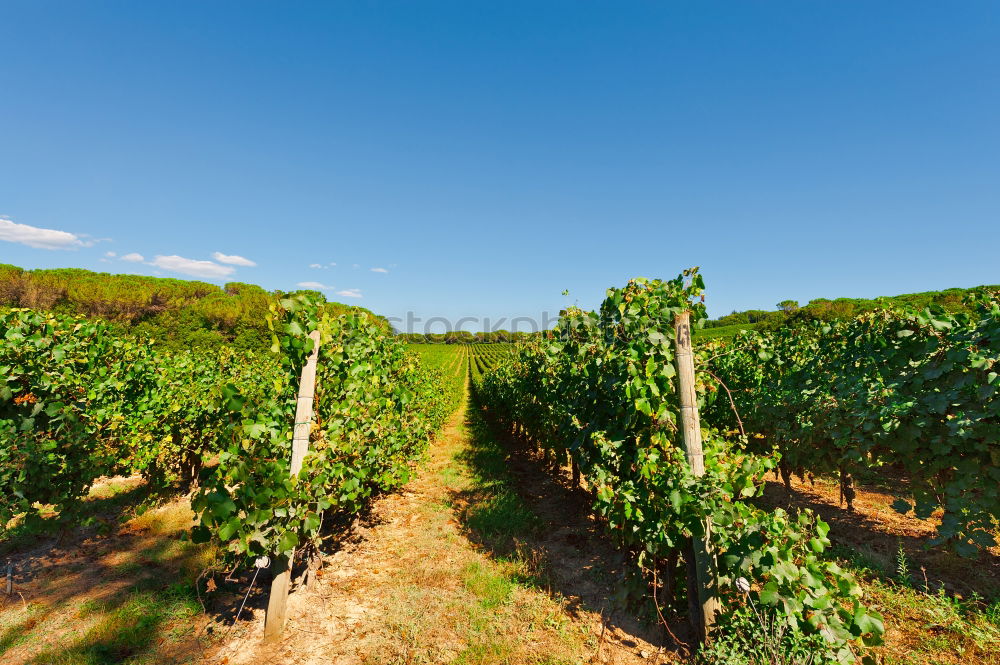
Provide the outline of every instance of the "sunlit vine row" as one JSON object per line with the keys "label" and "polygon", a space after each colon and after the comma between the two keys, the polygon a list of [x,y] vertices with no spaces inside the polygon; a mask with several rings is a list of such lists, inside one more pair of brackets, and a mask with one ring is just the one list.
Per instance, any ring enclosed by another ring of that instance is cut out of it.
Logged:
{"label": "sunlit vine row", "polygon": [[[72,523],[91,484],[98,476],[137,472],[155,484],[199,483],[192,504],[200,520],[193,537],[215,542],[232,560],[285,552],[298,545],[317,542],[322,522],[356,511],[370,495],[405,483],[413,463],[460,398],[464,373],[456,366],[449,377],[439,369],[425,368],[376,319],[362,312],[337,315],[303,295],[274,304],[269,321],[274,343],[271,354],[257,355],[230,351],[165,353],[144,341],[126,337],[103,323],[16,309],[0,315],[0,374],[0,521],[0,526],[15,518],[38,522],[43,512],[54,512],[62,522]],[[299,374],[310,345],[308,332],[319,329],[322,337],[311,448],[300,475],[289,479],[290,449]]]}
{"label": "sunlit vine row", "polygon": [[737,411],[719,401],[713,406],[713,421],[734,429],[740,426],[733,414],[738,413],[756,448],[761,453],[779,452],[786,484],[793,472],[838,475],[848,507],[852,507],[854,476],[874,474],[881,467],[894,467],[909,480],[910,500],[899,499],[894,507],[926,519],[939,509],[943,511],[936,542],[950,544],[962,554],[971,555],[981,548],[994,545],[1000,505],[1000,299],[983,295],[967,314],[949,314],[940,309],[898,313],[890,311],[867,313],[853,320],[786,328],[767,333],[743,332],[728,345],[710,345],[713,371],[729,388]]}
{"label": "sunlit vine row", "polygon": [[[704,282],[695,270],[670,281],[635,279],[623,288],[611,288],[598,313],[569,308],[546,339],[521,346],[514,359],[484,374],[478,393],[491,418],[502,428],[564,458],[567,452],[578,465],[594,498],[594,508],[629,556],[632,591],[656,598],[668,608],[684,608],[684,585],[663,581],[685,579],[684,562],[690,559],[692,538],[704,538],[709,517],[714,526],[708,539],[717,564],[716,590],[722,604],[721,629],[752,604],[815,643],[815,662],[852,662],[856,656],[855,642],[878,643],[883,629],[880,617],[861,603],[862,590],[850,574],[820,556],[829,545],[827,525],[805,510],[794,517],[781,510],[763,511],[745,501],[757,493],[761,476],[776,463],[772,457],[748,453],[740,439],[726,436],[703,420],[706,475],[696,479],[686,461],[680,441],[673,324],[677,313],[688,310],[696,322],[706,314],[700,298]],[[702,409],[719,400],[721,391],[709,374],[698,372],[698,396]],[[708,358],[701,352],[695,366],[703,368]]]}

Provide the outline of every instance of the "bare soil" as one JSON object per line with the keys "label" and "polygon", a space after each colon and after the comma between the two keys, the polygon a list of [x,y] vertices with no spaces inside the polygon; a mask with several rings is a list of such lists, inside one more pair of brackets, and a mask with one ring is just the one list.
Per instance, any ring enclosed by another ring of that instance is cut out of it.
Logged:
{"label": "bare soil", "polygon": [[890,478],[894,490],[868,486],[858,487],[853,512],[847,511],[840,499],[839,486],[836,482],[820,478],[812,482],[792,479],[792,488],[790,492],[780,482],[768,481],[765,488],[764,505],[812,509],[831,526],[830,537],[834,544],[853,550],[890,570],[896,570],[900,548],[904,552],[913,583],[933,589],[943,588],[948,593],[964,598],[977,594],[987,599],[993,599],[1000,595],[1000,546],[984,552],[975,560],[961,557],[943,548],[930,549],[928,545],[939,522],[939,514],[926,521],[898,513],[890,506],[897,497],[906,496],[906,481],[902,478]]}
{"label": "bare soil", "polygon": [[581,518],[577,502],[550,495],[552,479],[519,468],[517,478],[543,523],[539,535],[505,547],[476,534],[468,525],[468,517],[482,499],[476,469],[467,462],[474,432],[483,433],[475,415],[461,409],[432,447],[427,462],[402,492],[377,499],[370,516],[357,524],[341,550],[325,557],[317,581],[311,589],[299,584],[291,595],[288,628],[280,643],[262,644],[263,610],[257,608],[238,636],[212,649],[210,661],[230,665],[260,663],[286,664],[441,663],[608,663],[621,665],[669,662],[674,658],[659,640],[659,630],[636,623],[612,600],[619,573],[614,552],[596,535],[593,520]]}

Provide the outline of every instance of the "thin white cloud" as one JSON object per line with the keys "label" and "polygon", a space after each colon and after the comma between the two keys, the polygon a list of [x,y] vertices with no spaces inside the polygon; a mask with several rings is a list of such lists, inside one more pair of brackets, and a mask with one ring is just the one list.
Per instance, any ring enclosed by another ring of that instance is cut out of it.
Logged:
{"label": "thin white cloud", "polygon": [[387,269],[379,267],[375,267],[371,268],[372,273],[373,272],[386,274],[389,272]]}
{"label": "thin white cloud", "polygon": [[321,282],[300,282],[295,285],[301,289],[311,289],[314,291],[333,291],[336,287],[329,284],[324,284]]}
{"label": "thin white cloud", "polygon": [[322,269],[325,267],[321,264],[317,263],[311,263],[313,264],[309,264],[309,268],[314,269]]}
{"label": "thin white cloud", "polygon": [[254,261],[238,255],[227,255],[217,251],[212,254],[213,258],[220,263],[246,267],[254,267],[257,265]]}
{"label": "thin white cloud", "polygon": [[330,262],[328,265],[332,267],[338,266],[337,265],[337,263],[335,262]]}
{"label": "thin white cloud", "polygon": [[360,289],[346,289],[335,292],[337,295],[350,298],[359,298],[359,299],[363,297],[361,293]]}
{"label": "thin white cloud", "polygon": [[24,224],[16,223],[7,218],[0,217],[0,240],[22,244],[34,248],[52,250],[69,250],[92,246],[95,241],[85,240],[79,235],[64,231],[36,227]]}
{"label": "thin white cloud", "polygon": [[150,264],[168,271],[209,279],[220,279],[233,273],[236,269],[210,261],[190,259],[175,255],[162,256],[158,254]]}
{"label": "thin white cloud", "polygon": [[121,259],[123,261],[139,263],[144,261],[145,259],[142,254],[137,253],[133,252],[122,256]]}
{"label": "thin white cloud", "polygon": [[360,266],[360,265],[356,263],[351,266],[356,269],[361,267]]}
{"label": "thin white cloud", "polygon": [[105,257],[109,258],[113,258],[117,256],[117,253],[113,251],[108,251],[105,253]]}

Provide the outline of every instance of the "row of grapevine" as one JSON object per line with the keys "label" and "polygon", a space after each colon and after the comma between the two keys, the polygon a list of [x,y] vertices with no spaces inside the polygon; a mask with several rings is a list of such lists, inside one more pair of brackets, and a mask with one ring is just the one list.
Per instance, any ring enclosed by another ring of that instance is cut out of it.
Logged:
{"label": "row of grapevine", "polygon": [[515,346],[511,344],[492,343],[494,344],[481,343],[467,345],[469,356],[468,370],[474,390],[478,388],[485,373],[510,356]]}
{"label": "row of grapevine", "polygon": [[940,309],[901,313],[888,311],[867,313],[853,320],[739,334],[731,345],[711,347],[712,370],[731,392],[733,405],[718,400],[713,407],[712,421],[732,428],[745,427],[758,453],[779,452],[786,484],[791,473],[838,474],[849,510],[854,496],[852,478],[890,464],[907,477],[913,500],[899,499],[893,507],[925,519],[940,508],[943,512],[936,542],[951,544],[960,554],[971,555],[994,544],[1000,507],[1000,299],[983,295],[971,308],[972,314],[949,314]]}
{"label": "row of grapevine", "polygon": [[[262,405],[243,400],[230,444],[220,452],[218,465],[203,475],[202,486],[192,504],[201,522],[195,530],[195,540],[212,540],[236,558],[288,553],[297,548],[317,542],[325,515],[341,513],[353,514],[373,493],[398,487],[408,480],[412,461],[421,455],[432,434],[440,427],[453,405],[441,386],[440,373],[423,371],[417,358],[365,314],[329,315],[305,298],[283,302],[272,323],[284,370],[273,386],[273,399]],[[299,373],[312,346],[308,333],[318,330],[321,338],[310,449],[296,478],[289,478],[291,442]]]}
{"label": "row of grapevine", "polygon": [[[632,590],[667,605],[684,604],[684,564],[692,565],[694,540],[707,540],[716,565],[713,592],[721,602],[720,629],[746,615],[748,602],[783,621],[817,653],[813,662],[853,662],[855,641],[878,643],[883,629],[880,617],[861,603],[862,590],[850,574],[820,556],[829,545],[827,526],[806,510],[794,517],[781,510],[763,511],[745,501],[757,493],[759,478],[776,463],[771,457],[749,454],[740,440],[708,427],[703,431],[706,474],[696,478],[686,460],[680,441],[680,413],[676,380],[673,322],[681,312],[690,311],[696,321],[706,314],[700,298],[704,283],[695,270],[670,281],[635,279],[622,289],[610,289],[598,313],[569,308],[548,338],[521,346],[513,359],[484,374],[478,393],[490,416],[507,431],[576,461],[593,492],[595,509],[629,555]],[[717,384],[708,374],[698,372],[698,394],[702,409],[720,398]],[[707,359],[701,350],[695,367],[704,367]]]}
{"label": "row of grapevine", "polygon": [[448,411],[453,411],[458,405],[464,393],[464,387],[466,382],[469,347],[465,345],[458,346],[434,344],[418,344],[406,344],[407,351],[417,355],[425,366],[439,372],[448,403],[451,407]]}
{"label": "row of grapevine", "polygon": [[[459,390],[444,390],[441,370],[427,369],[372,317],[362,312],[337,315],[305,294],[273,304],[268,323],[273,334],[273,354],[166,352],[119,334],[104,324],[16,309],[0,315],[0,373],[0,438],[0,525],[17,515],[37,520],[43,507],[52,506],[62,520],[71,521],[91,483],[100,475],[141,473],[153,482],[198,481],[192,504],[200,521],[192,536],[198,541],[213,540],[231,560],[282,553],[316,540],[325,514],[356,511],[367,496],[405,483],[413,462],[456,403]],[[299,476],[289,479],[290,454],[299,372],[312,344],[308,334],[318,329],[322,337],[311,448]]]}
{"label": "row of grapevine", "polygon": [[156,350],[149,344],[122,336],[107,324],[15,308],[0,315],[0,440],[0,526],[18,514],[28,521],[37,521],[45,507],[54,508],[63,522],[71,522],[81,506],[80,499],[98,476],[138,472],[155,484],[194,480],[206,456],[222,448],[227,439],[231,413],[225,398],[235,390],[256,403],[266,398],[266,391],[277,375],[279,366],[271,357],[231,351],[168,353]]}

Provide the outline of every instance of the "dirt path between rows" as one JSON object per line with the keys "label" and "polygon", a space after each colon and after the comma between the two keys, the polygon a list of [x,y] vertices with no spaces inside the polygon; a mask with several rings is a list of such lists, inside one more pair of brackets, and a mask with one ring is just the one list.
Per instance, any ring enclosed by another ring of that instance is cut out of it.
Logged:
{"label": "dirt path between rows", "polygon": [[298,587],[289,598],[289,624],[280,644],[263,645],[263,610],[252,610],[252,620],[239,622],[237,636],[211,649],[207,661],[229,665],[265,663],[313,665],[452,663],[512,664],[565,663],[659,664],[677,659],[657,642],[659,629],[628,621],[612,599],[620,575],[614,553],[594,532],[596,526],[563,497],[545,495],[554,481],[511,462],[476,412],[467,406],[460,408],[431,447],[428,458],[402,492],[377,499],[370,516],[358,525],[340,551],[324,557],[321,573],[313,588]]}

